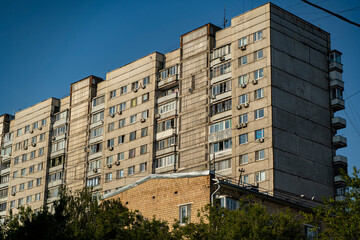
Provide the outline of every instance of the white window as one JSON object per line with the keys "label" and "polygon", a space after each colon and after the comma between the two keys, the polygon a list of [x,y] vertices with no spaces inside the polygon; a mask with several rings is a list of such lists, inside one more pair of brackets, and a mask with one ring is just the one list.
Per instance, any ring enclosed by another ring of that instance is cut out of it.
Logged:
{"label": "white window", "polygon": [[141,163],[140,166],[140,172],[142,172],[146,171],[147,167],[147,163]]}
{"label": "white window", "polygon": [[220,200],[220,206],[224,208],[226,208],[230,210],[235,210],[239,208],[239,204],[238,200],[228,197],[221,197]]}
{"label": "white window", "polygon": [[35,153],[37,152],[33,151],[30,153],[30,159],[36,158],[35,157]]}
{"label": "white window", "polygon": [[211,152],[214,153],[222,151],[229,149],[231,149],[232,145],[232,141],[231,139],[227,139],[216,143],[213,143],[211,147]]}
{"label": "white window", "polygon": [[22,206],[24,202],[24,200],[25,199],[21,198],[19,199],[18,200],[18,206]]}
{"label": "white window", "polygon": [[61,141],[59,142],[53,143],[52,148],[52,152],[55,152],[61,150],[65,148],[65,141]]}
{"label": "white window", "polygon": [[114,91],[110,91],[110,99],[117,97],[116,96],[116,90],[112,90]]}
{"label": "white window", "polygon": [[230,80],[223,82],[219,84],[213,86],[212,89],[212,95],[215,96],[226,92],[231,91],[231,80]]}
{"label": "white window", "polygon": [[262,109],[255,110],[255,120],[258,119],[265,117],[264,116],[264,108],[260,108]]}
{"label": "white window", "polygon": [[244,84],[245,86],[248,82],[248,74],[244,74],[246,75],[239,76],[238,81],[238,85],[240,86]]}
{"label": "white window", "polygon": [[260,130],[256,130],[255,133],[255,140],[257,140],[261,138],[264,138],[264,129],[258,129]]}
{"label": "white window", "polygon": [[55,115],[55,121],[58,121],[62,119],[67,118],[67,111],[64,111]]}
{"label": "white window", "polygon": [[147,151],[147,145],[142,145],[140,148],[140,154],[145,154]]}
{"label": "white window", "polygon": [[240,57],[238,60],[238,65],[240,66],[244,65],[248,63],[247,58],[247,56],[242,56],[244,57]]}
{"label": "white window", "polygon": [[18,129],[17,132],[17,136],[21,136],[22,134],[22,129]]}
{"label": "white window", "polygon": [[92,129],[90,133],[90,138],[95,138],[99,136],[103,135],[103,127],[99,127],[101,128]]}
{"label": "white window", "polygon": [[230,45],[227,45],[216,49],[212,51],[211,56],[211,60],[213,60],[220,57],[224,56],[230,53],[231,50]]}
{"label": "white window", "polygon": [[26,173],[26,169],[24,168],[22,169],[21,170],[21,176],[24,176]]}
{"label": "white window", "polygon": [[45,133],[41,133],[39,137],[39,141],[41,141],[45,140]]}
{"label": "white window", "polygon": [[190,223],[191,221],[191,204],[189,204],[185,205],[179,206],[179,223],[181,224]]}
{"label": "white window", "polygon": [[40,186],[41,184],[42,179],[41,178],[37,178],[36,181],[36,186]]}
{"label": "white window", "polygon": [[211,70],[211,78],[214,78],[231,72],[231,62],[230,61],[223,64],[219,65],[215,67]]}
{"label": "white window", "polygon": [[29,181],[28,182],[28,189],[31,189],[33,186],[33,180]]}
{"label": "white window", "polygon": [[30,125],[29,125],[25,126],[24,134],[25,133],[26,133],[30,131]]}
{"label": "white window", "polygon": [[263,149],[262,150],[256,151],[255,152],[255,161],[261,160],[265,159],[265,150]]}
{"label": "white window", "polygon": [[134,81],[131,85],[131,89],[134,91],[136,89],[138,89],[139,85],[138,87],[139,84],[137,80],[135,83]]}
{"label": "white window", "polygon": [[40,201],[40,195],[41,197],[40,193],[36,193],[38,194],[35,194],[35,201]]}
{"label": "white window", "polygon": [[130,117],[130,124],[137,122],[136,121],[136,114],[132,115]]}
{"label": "white window", "polygon": [[156,149],[159,150],[173,146],[176,142],[177,141],[176,136],[174,136],[161,140],[157,141],[156,145]]}
{"label": "white window", "polygon": [[244,37],[240,39],[239,40],[238,44],[239,48],[243,46],[246,46],[247,44],[247,37]]}
{"label": "white window", "polygon": [[104,119],[104,111],[100,111],[102,112],[95,113],[93,114],[92,119],[92,123],[95,123]]}
{"label": "white window", "polygon": [[120,111],[122,111],[126,110],[126,102],[124,102],[120,104]]}
{"label": "white window", "polygon": [[257,60],[263,58],[263,49],[259,50],[254,53],[254,59]]}
{"label": "white window", "polygon": [[228,100],[223,101],[212,105],[211,108],[211,112],[212,116],[232,109],[232,99],[228,99]]}
{"label": "white window", "polygon": [[160,114],[172,111],[173,110],[176,108],[176,101],[174,101],[160,106],[158,107],[157,112]]}
{"label": "white window", "polygon": [[243,104],[248,102],[248,95],[246,94],[242,94],[244,95],[240,95],[239,98],[239,104]]}
{"label": "white window", "polygon": [[232,125],[232,119],[229,119],[210,125],[209,130],[209,134],[214,133],[228,129],[230,129]]}
{"label": "white window", "polygon": [[254,72],[254,79],[258,80],[259,79],[263,78],[264,74],[263,76],[263,68],[262,68],[260,69],[259,69],[255,71]]}
{"label": "white window", "polygon": [[47,119],[43,119],[41,122],[41,126],[45,126],[47,121],[45,120]]}
{"label": "white window", "polygon": [[260,99],[264,97],[264,89],[257,89],[256,91],[255,89],[254,96],[255,100]]}
{"label": "white window", "polygon": [[215,170],[218,171],[225,170],[231,168],[231,159],[225,159],[227,160],[223,160],[215,163]]}
{"label": "white window", "polygon": [[248,163],[248,154],[242,154],[244,155],[240,155],[239,158],[239,164],[242,165],[240,164],[244,164]]}
{"label": "white window", "polygon": [[109,115],[115,114],[116,112],[116,106],[113,106],[109,108]]}
{"label": "white window", "polygon": [[141,114],[141,116],[143,119],[147,119],[149,114],[149,110],[145,110],[147,111],[143,111]]}
{"label": "white window", "polygon": [[171,155],[157,159],[156,160],[156,168],[157,168],[173,165],[175,163],[176,155]]}
{"label": "white window", "polygon": [[265,171],[259,171],[261,172],[256,172],[255,177],[256,177],[255,181],[258,182],[264,181],[266,179],[266,175]]}
{"label": "white window", "polygon": [[239,124],[243,123],[247,123],[248,121],[248,114],[246,113],[247,114],[243,114],[239,116]]}
{"label": "white window", "polygon": [[65,134],[67,130],[67,126],[65,125],[63,125],[54,129],[52,135],[56,137],[57,136],[59,136]]}
{"label": "white window", "polygon": [[239,142],[240,146],[242,144],[244,144],[248,142],[248,134],[246,133],[247,134],[243,134],[239,136]]}
{"label": "white window", "polygon": [[142,103],[144,103],[148,101],[149,99],[149,93],[145,93],[147,94],[143,94],[142,97]]}
{"label": "white window", "polygon": [[98,186],[100,183],[100,177],[95,177],[93,178],[89,178],[87,181],[87,187]]}
{"label": "white window", "polygon": [[93,99],[93,107],[97,106],[105,102],[105,96],[103,96]]}
{"label": "white window", "polygon": [[38,163],[37,166],[37,171],[39,171],[43,169],[43,163]]}
{"label": "white window", "polygon": [[33,123],[33,128],[34,130],[38,128],[38,122],[34,122],[36,123]]}
{"label": "white window", "polygon": [[262,39],[263,38],[263,34],[262,30],[259,31],[253,34],[254,42],[255,42]]}

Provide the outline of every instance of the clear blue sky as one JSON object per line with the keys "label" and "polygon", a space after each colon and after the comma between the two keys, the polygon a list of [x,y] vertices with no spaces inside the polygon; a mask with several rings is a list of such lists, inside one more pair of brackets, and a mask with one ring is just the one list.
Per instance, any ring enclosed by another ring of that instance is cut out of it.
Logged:
{"label": "clear blue sky", "polygon": [[[228,19],[267,2],[258,0],[221,1],[217,0],[179,1],[103,1],[88,0],[84,1],[12,0],[1,0],[0,5],[0,73],[1,90],[0,97],[0,115],[4,113],[13,113],[51,97],[61,98],[69,94],[70,84],[89,75],[95,75],[104,78],[107,72],[155,51],[166,53],[179,47],[179,36],[209,22],[218,25],[222,24],[224,3],[226,6]],[[345,97],[360,91],[360,81],[358,72],[360,48],[360,28],[349,24],[312,7],[298,0],[280,0],[272,2],[323,29],[331,34],[332,46],[343,53]],[[335,114],[347,119],[347,128],[338,132],[348,138],[348,147],[337,152],[348,157],[350,173],[353,166],[360,167],[360,92],[346,100],[346,110]],[[360,24],[360,2],[355,0],[342,1],[334,0],[310,0],[313,2],[342,15]]]}

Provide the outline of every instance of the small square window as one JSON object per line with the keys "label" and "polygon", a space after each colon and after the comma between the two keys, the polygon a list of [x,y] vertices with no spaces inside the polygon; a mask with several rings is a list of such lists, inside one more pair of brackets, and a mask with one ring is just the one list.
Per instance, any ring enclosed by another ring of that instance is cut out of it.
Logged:
{"label": "small square window", "polygon": [[124,86],[120,88],[120,94],[122,95],[126,93],[127,93],[127,86]]}
{"label": "small square window", "polygon": [[262,39],[263,37],[263,31],[261,30],[253,34],[254,42],[255,42]]}
{"label": "small square window", "polygon": [[122,168],[120,171],[119,169],[116,173],[116,177],[117,179],[125,177],[124,176],[124,172]]}
{"label": "small square window", "polygon": [[238,44],[239,48],[247,45],[247,37],[244,37],[240,39],[239,40]]}
{"label": "small square window", "polygon": [[120,152],[122,153],[118,153],[117,158],[117,160],[121,161],[124,160],[124,152]]}
{"label": "small square window", "polygon": [[118,144],[121,144],[125,142],[125,135],[122,135],[118,137]]}
{"label": "small square window", "polygon": [[247,56],[242,56],[244,57],[240,57],[238,61],[238,65],[241,66],[246,65],[248,63]]}
{"label": "small square window", "polygon": [[263,50],[262,49],[257,51],[254,53],[254,59],[257,60],[263,58]]}
{"label": "small square window", "polygon": [[119,128],[121,128],[125,126],[126,124],[126,120],[124,119],[120,119],[119,122]]}

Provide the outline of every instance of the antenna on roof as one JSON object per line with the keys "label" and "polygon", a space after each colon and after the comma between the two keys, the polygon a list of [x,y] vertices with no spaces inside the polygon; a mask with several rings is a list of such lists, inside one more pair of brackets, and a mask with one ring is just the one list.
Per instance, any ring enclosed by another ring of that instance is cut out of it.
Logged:
{"label": "antenna on roof", "polygon": [[224,18],[223,23],[224,29],[226,26],[227,21],[226,16],[226,8],[224,3]]}

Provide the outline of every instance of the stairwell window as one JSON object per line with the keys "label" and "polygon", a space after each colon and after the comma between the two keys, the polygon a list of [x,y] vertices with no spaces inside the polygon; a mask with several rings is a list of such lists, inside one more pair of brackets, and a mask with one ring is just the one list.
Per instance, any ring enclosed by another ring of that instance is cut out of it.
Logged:
{"label": "stairwell window", "polygon": [[261,40],[263,37],[263,31],[261,30],[253,34],[254,43],[255,42]]}
{"label": "stairwell window", "polygon": [[257,140],[263,138],[264,138],[264,129],[258,129],[260,130],[256,130],[255,133],[255,140]]}
{"label": "stairwell window", "polygon": [[254,79],[257,80],[263,78],[264,74],[263,72],[263,68],[259,69],[255,71],[254,72]]}

